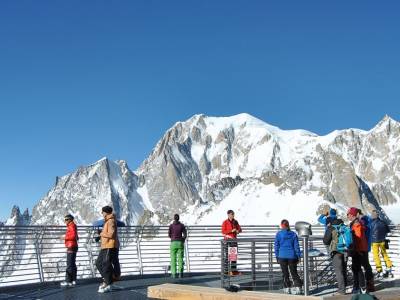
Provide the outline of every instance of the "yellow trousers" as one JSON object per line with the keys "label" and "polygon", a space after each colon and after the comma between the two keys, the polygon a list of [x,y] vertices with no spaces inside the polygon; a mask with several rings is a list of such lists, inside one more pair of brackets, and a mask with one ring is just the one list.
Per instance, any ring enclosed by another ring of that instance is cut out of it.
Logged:
{"label": "yellow trousers", "polygon": [[380,253],[385,262],[385,264],[387,268],[391,268],[392,267],[392,263],[387,253],[385,246],[385,242],[379,242],[375,243],[372,243],[372,247],[373,257],[375,262],[376,268],[377,271],[380,272],[382,271],[382,266],[380,256]]}

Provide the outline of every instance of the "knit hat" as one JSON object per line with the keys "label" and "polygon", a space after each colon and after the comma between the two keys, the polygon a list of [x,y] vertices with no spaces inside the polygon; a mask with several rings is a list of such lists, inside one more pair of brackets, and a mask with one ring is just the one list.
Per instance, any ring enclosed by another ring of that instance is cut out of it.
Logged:
{"label": "knit hat", "polygon": [[329,210],[329,215],[332,217],[336,217],[337,216],[337,212],[336,209],[332,208]]}
{"label": "knit hat", "polygon": [[104,212],[108,214],[111,214],[113,210],[112,207],[109,206],[105,206],[102,208],[102,212]]}
{"label": "knit hat", "polygon": [[359,211],[360,210],[354,207],[352,207],[348,209],[347,214],[348,215],[350,215],[356,217]]}

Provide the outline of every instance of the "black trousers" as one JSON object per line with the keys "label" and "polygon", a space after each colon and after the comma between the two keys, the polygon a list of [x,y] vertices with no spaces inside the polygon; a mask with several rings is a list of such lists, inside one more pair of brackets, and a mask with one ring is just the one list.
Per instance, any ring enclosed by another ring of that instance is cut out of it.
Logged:
{"label": "black trousers", "polygon": [[78,249],[77,247],[73,247],[75,248],[71,248],[67,249],[67,260],[66,277],[66,281],[69,282],[76,281],[77,277],[76,257]]}
{"label": "black trousers", "polygon": [[97,258],[96,262],[96,266],[104,281],[107,285],[111,284],[113,281],[113,276],[114,270],[112,262],[115,261],[115,257],[117,252],[117,249],[113,248],[109,249],[101,249]]}
{"label": "black trousers", "polygon": [[332,259],[332,263],[336,277],[338,285],[338,292],[344,294],[346,290],[347,280],[347,269],[344,254],[338,253],[337,252],[333,254]]}
{"label": "black trousers", "polygon": [[368,286],[368,283],[373,282],[373,273],[368,258],[368,252],[354,252],[352,255],[352,261],[353,283],[353,287],[356,288],[360,288],[360,274],[362,274],[362,268],[364,269],[365,273],[365,278]]}
{"label": "black trousers", "polygon": [[112,260],[113,271],[114,276],[118,278],[119,277],[121,276],[121,271],[119,259],[119,249],[115,249],[115,255],[113,255]]}
{"label": "black trousers", "polygon": [[291,282],[289,276],[289,270],[294,283],[295,288],[296,287],[301,287],[302,283],[297,271],[297,266],[298,260],[296,259],[291,259],[279,258],[279,263],[282,271],[283,277],[283,282],[284,288],[292,287],[291,286]]}

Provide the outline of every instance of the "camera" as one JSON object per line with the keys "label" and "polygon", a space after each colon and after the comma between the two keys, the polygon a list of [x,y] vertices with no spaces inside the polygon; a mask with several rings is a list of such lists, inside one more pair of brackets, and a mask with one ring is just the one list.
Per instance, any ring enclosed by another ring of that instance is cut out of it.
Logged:
{"label": "camera", "polygon": [[101,236],[100,235],[102,230],[99,228],[98,228],[94,237],[93,238],[96,243],[97,243],[101,240]]}

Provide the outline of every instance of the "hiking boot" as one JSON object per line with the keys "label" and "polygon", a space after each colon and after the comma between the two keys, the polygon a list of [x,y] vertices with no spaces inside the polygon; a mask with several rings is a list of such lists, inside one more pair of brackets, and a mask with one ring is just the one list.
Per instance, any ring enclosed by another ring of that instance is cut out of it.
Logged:
{"label": "hiking boot", "polygon": [[373,280],[368,280],[370,281],[367,281],[366,291],[367,293],[374,292],[376,291],[375,287],[374,282]]}
{"label": "hiking boot", "polygon": [[238,271],[232,271],[228,274],[231,276],[237,276],[242,275],[242,273]]}
{"label": "hiking boot", "polygon": [[283,291],[285,294],[290,294],[291,293],[291,289],[288,287],[289,288],[284,288]]}
{"label": "hiking boot", "polygon": [[99,285],[98,292],[100,292],[100,290],[104,288],[106,285],[106,284],[107,283],[103,282]]}
{"label": "hiking boot", "polygon": [[64,281],[60,283],[60,286],[63,287],[72,287],[73,286],[72,282],[71,282]]}
{"label": "hiking boot", "polygon": [[291,289],[291,293],[294,295],[301,295],[301,288],[299,287],[294,287]]}
{"label": "hiking boot", "polygon": [[98,292],[101,293],[106,293],[112,291],[112,287],[111,284],[110,285],[106,285],[99,288]]}
{"label": "hiking boot", "polygon": [[382,279],[384,276],[383,272],[381,271],[377,271],[374,276],[374,278],[378,279]]}
{"label": "hiking boot", "polygon": [[383,275],[384,278],[393,278],[394,276],[392,272],[391,268],[388,268]]}

